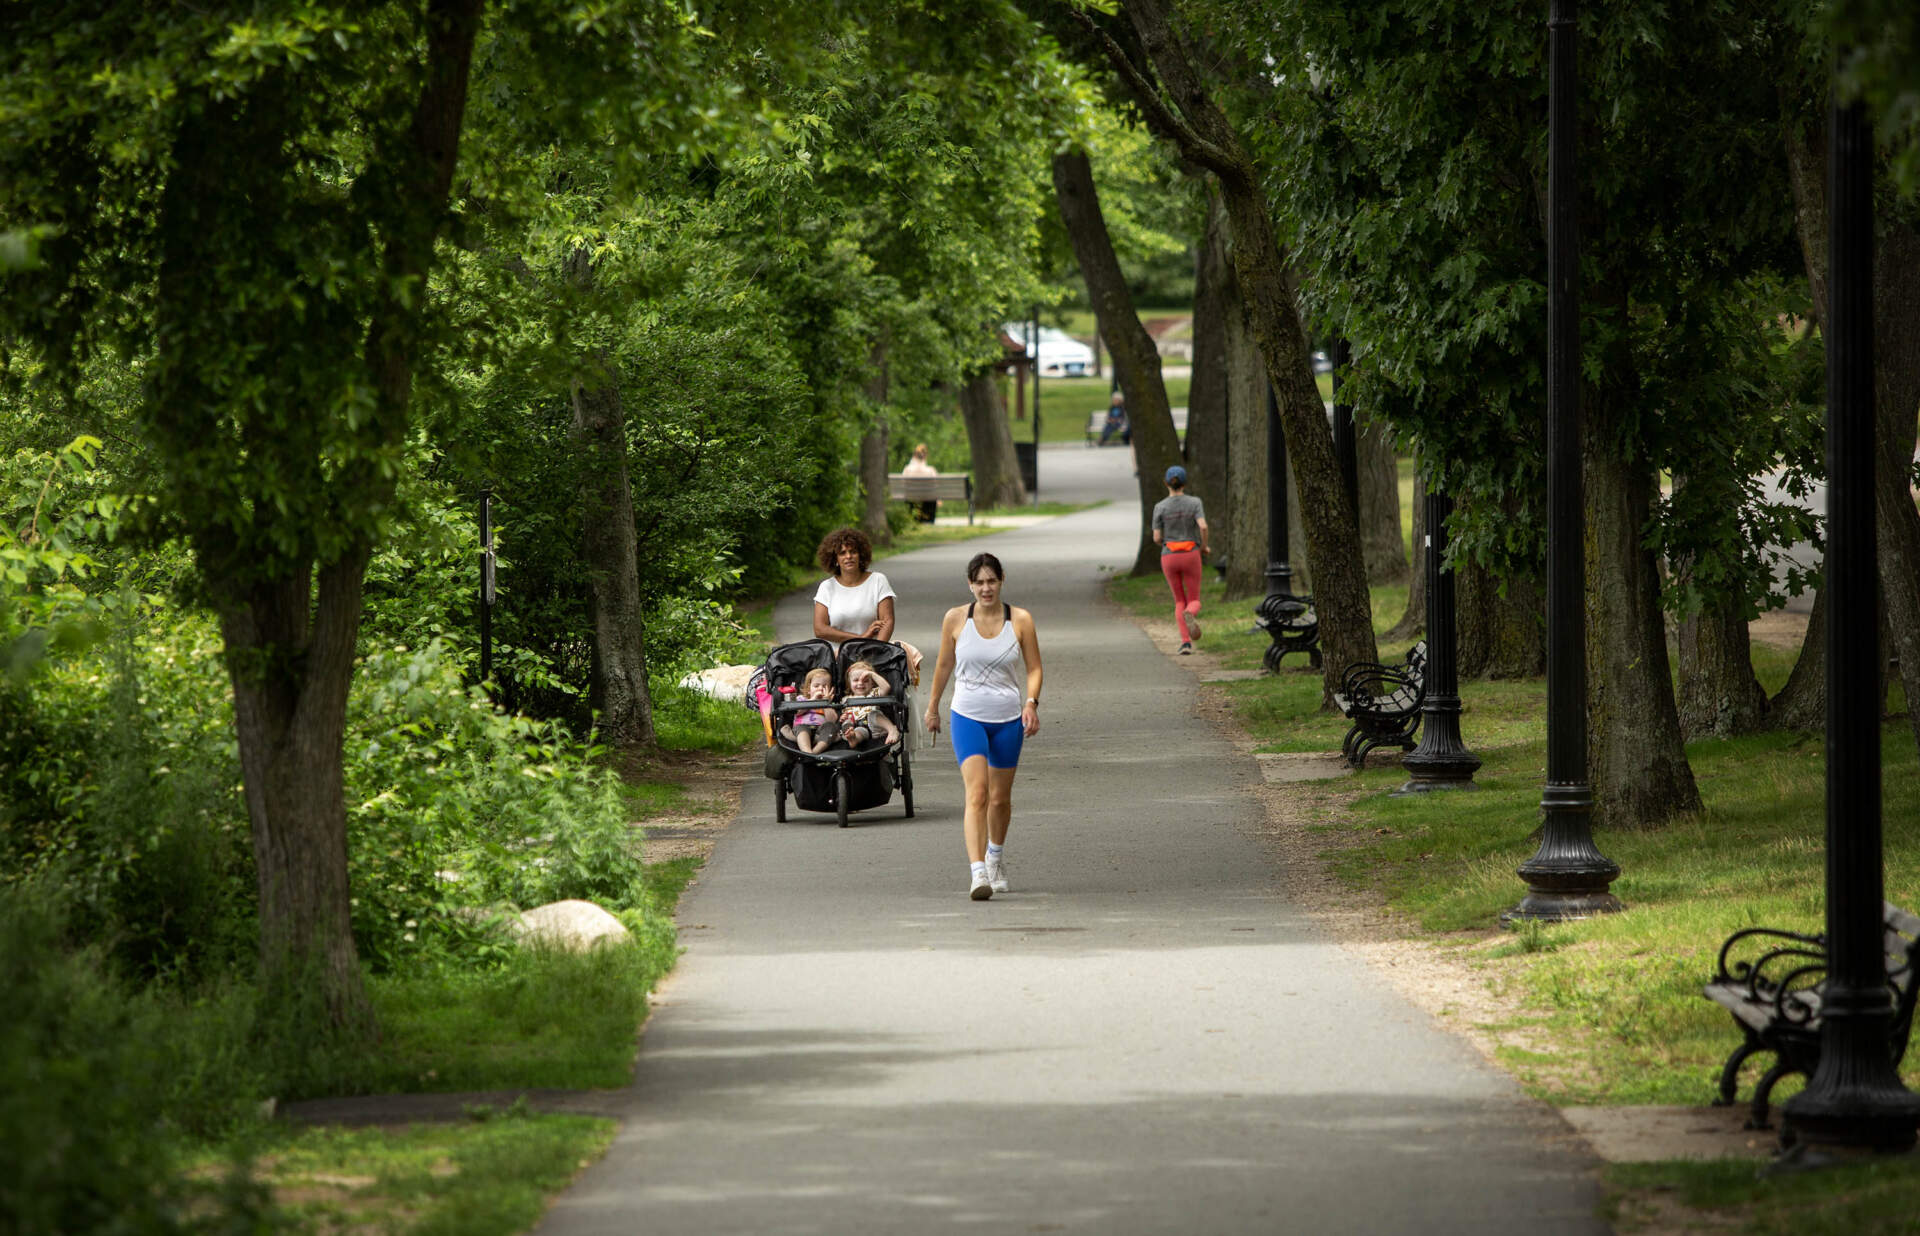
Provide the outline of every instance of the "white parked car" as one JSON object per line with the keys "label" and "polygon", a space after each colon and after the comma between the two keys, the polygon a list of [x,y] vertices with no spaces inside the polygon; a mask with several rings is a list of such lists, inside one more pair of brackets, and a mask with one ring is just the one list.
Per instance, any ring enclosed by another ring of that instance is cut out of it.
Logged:
{"label": "white parked car", "polygon": [[[1042,326],[1039,332],[1038,361],[1042,376],[1084,376],[1092,371],[1094,357],[1093,350],[1058,328]],[[1032,323],[1005,323],[1001,328],[1007,338],[1017,345],[1026,344],[1028,356],[1035,351],[1028,341]]]}

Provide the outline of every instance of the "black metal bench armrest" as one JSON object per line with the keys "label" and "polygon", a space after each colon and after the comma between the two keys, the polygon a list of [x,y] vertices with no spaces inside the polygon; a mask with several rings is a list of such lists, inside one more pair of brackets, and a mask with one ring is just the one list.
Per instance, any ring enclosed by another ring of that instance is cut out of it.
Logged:
{"label": "black metal bench armrest", "polygon": [[1418,708],[1424,697],[1422,686],[1400,670],[1389,667],[1380,667],[1371,673],[1355,675],[1351,668],[1343,683],[1342,695],[1346,695],[1351,705],[1344,710],[1350,718],[1360,713],[1401,715]]}

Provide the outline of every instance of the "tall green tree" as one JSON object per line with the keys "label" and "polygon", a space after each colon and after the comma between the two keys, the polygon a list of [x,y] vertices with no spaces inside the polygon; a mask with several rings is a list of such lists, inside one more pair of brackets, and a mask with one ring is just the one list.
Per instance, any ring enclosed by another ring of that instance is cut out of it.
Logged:
{"label": "tall green tree", "polygon": [[1079,26],[1079,46],[1104,60],[1120,93],[1138,110],[1151,131],[1176,151],[1181,162],[1210,176],[1222,195],[1232,239],[1232,259],[1248,324],[1257,341],[1278,406],[1304,519],[1307,563],[1312,577],[1324,656],[1323,698],[1329,702],[1347,665],[1377,659],[1355,501],[1341,477],[1323,404],[1311,368],[1291,257],[1275,226],[1272,200],[1263,173],[1239,127],[1221,104],[1222,81],[1207,70],[1214,62],[1208,33],[1161,0],[1126,0],[1111,19],[1072,4],[1055,17]]}

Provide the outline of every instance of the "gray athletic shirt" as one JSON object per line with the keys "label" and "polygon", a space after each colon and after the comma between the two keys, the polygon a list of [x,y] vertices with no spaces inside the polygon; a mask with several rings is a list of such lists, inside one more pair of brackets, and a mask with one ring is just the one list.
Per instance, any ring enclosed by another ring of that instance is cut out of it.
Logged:
{"label": "gray athletic shirt", "polygon": [[1188,494],[1171,494],[1155,505],[1152,516],[1152,528],[1162,533],[1162,542],[1187,541],[1200,542],[1199,521],[1205,518],[1202,500]]}

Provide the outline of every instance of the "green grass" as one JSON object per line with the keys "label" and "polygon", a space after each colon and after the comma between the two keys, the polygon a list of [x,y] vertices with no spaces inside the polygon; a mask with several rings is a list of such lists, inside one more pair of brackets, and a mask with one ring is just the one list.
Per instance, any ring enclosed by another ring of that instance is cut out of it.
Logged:
{"label": "green grass", "polygon": [[677,946],[636,936],[633,942],[578,954],[516,948],[498,970],[413,973],[375,978],[368,984],[384,1035],[376,1051],[354,1069],[354,1088],[366,1092],[428,1092],[524,1087],[591,1088],[624,1086],[631,1072],[639,1027],[647,1012],[647,993],[674,962]]}
{"label": "green grass", "polygon": [[[525,1230],[539,1219],[549,1199],[610,1145],[617,1125],[612,1120],[572,1116],[535,1116],[512,1110],[462,1124],[417,1125],[388,1129],[274,1128],[252,1146],[252,1180],[267,1191],[274,1205],[273,1228],[319,1232],[378,1232],[408,1236],[502,1236]],[[225,1171],[222,1152],[209,1150],[187,1164],[194,1176],[209,1177]]]}
{"label": "green grass", "polygon": [[[1704,1216],[1686,1230],[1747,1233],[1756,1236],[1891,1236],[1913,1232],[1920,1187],[1920,1161],[1909,1155],[1827,1168],[1820,1171],[1760,1176],[1751,1161],[1733,1160],[1611,1165],[1604,1174],[1609,1195],[1604,1216],[1624,1235],[1639,1231],[1658,1216],[1647,1200],[1657,1194]],[[1670,1219],[1662,1231],[1675,1231]]]}
{"label": "green grass", "polygon": [[721,754],[731,753],[761,738],[759,717],[736,702],[715,700],[696,691],[684,690],[676,685],[660,682],[655,684],[653,696],[655,724],[660,746],[668,751],[702,751]]}

